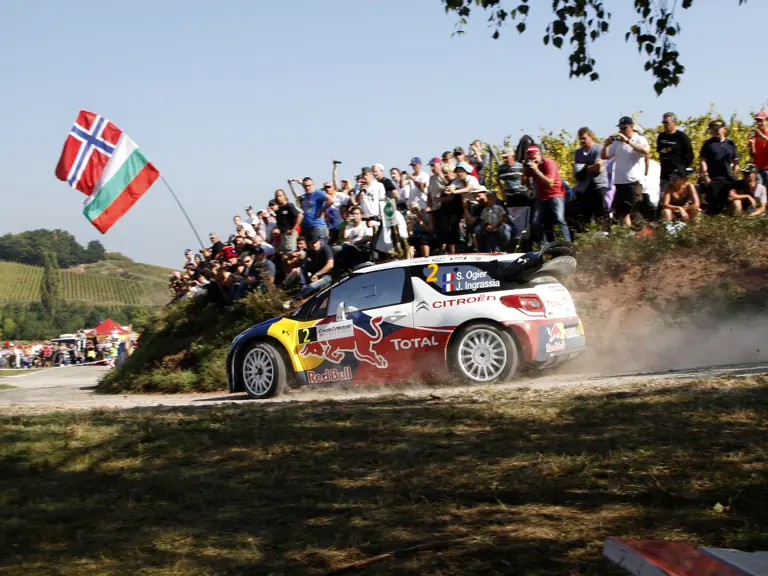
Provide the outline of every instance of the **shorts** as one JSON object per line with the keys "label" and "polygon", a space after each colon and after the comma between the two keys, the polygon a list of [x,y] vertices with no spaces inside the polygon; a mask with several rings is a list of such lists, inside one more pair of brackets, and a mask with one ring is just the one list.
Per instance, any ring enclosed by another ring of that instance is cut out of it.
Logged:
{"label": "shorts", "polygon": [[428,246],[431,244],[431,239],[429,236],[422,234],[417,234],[409,237],[408,240],[409,245],[414,247],[418,247],[423,245]]}
{"label": "shorts", "polygon": [[280,252],[288,254],[297,250],[297,245],[298,235],[295,233],[289,234],[284,232],[281,237]]}
{"label": "shorts", "polygon": [[637,212],[639,206],[643,200],[643,188],[641,182],[635,182],[624,184],[616,184],[615,189],[616,189],[611,209],[615,212],[617,217],[622,218]]}

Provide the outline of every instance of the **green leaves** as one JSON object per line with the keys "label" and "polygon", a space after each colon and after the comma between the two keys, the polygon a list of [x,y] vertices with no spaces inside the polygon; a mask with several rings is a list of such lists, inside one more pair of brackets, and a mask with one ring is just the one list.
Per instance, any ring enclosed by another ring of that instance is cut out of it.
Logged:
{"label": "green leaves", "polygon": [[[639,53],[646,55],[645,70],[651,72],[654,78],[654,88],[659,95],[667,88],[678,85],[685,68],[679,61],[679,54],[672,39],[679,35],[681,29],[676,20],[675,10],[677,3],[671,3],[665,0],[622,0],[632,4],[640,20],[625,33],[625,42],[634,37]],[[551,8],[553,17],[542,40],[544,44],[561,49],[566,40],[572,46],[569,56],[570,76],[587,76],[592,82],[600,78],[596,71],[596,62],[590,55],[591,45],[610,30],[611,13],[605,10],[605,0],[552,0]],[[490,12],[489,23],[493,30],[492,38],[499,39],[501,27],[508,21],[516,22],[515,28],[521,34],[527,30],[526,20],[530,11],[529,0],[506,0],[506,6],[514,6],[508,11],[501,7],[504,0],[441,0],[445,6],[446,12],[455,12],[460,18],[460,30],[458,34],[462,33],[473,4]],[[693,0],[683,0],[681,7],[688,10],[693,4]],[[738,0],[739,6],[747,0]]]}

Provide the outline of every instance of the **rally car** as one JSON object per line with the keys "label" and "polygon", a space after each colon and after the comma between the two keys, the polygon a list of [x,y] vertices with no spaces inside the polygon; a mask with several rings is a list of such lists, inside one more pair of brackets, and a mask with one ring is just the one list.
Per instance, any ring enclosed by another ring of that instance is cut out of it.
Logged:
{"label": "rally car", "polygon": [[290,314],[263,322],[239,334],[233,341],[226,360],[229,392],[246,392],[251,398],[262,399],[278,394],[288,386],[344,384],[355,385],[394,383],[454,376],[469,382],[487,383],[508,380],[524,365],[547,367],[578,356],[585,347],[584,333],[571,296],[559,281],[577,265],[570,246],[564,243],[526,254],[472,254],[417,258],[368,266],[358,270],[310,298]]}

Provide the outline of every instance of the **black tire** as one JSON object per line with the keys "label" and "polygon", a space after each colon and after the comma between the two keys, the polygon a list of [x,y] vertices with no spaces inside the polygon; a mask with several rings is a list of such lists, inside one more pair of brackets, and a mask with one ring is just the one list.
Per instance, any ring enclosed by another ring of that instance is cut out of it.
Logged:
{"label": "black tire", "polygon": [[238,365],[239,375],[243,384],[243,388],[251,399],[263,399],[282,394],[286,389],[288,377],[286,365],[283,356],[277,348],[270,343],[257,341],[251,345],[242,353]]}
{"label": "black tire", "polygon": [[[520,363],[520,354],[514,337],[507,331],[493,324],[484,322],[477,322],[463,327],[457,332],[452,340],[449,350],[449,357],[450,367],[453,373],[462,380],[477,383],[490,383],[506,381],[512,378],[518,370]],[[500,367],[494,365],[494,357],[502,363]],[[498,358],[503,349],[503,359]],[[482,341],[487,339],[487,343],[483,345]]]}
{"label": "black tire", "polygon": [[561,256],[566,256],[575,257],[575,250],[574,246],[571,242],[561,241],[556,241],[549,244],[545,245],[541,251],[541,256],[543,257],[547,256],[554,258]]}

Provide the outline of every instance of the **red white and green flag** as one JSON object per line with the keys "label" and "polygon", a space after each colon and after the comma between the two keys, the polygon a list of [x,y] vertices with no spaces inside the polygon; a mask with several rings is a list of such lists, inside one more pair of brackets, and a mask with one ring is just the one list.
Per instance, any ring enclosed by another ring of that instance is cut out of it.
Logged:
{"label": "red white and green flag", "polygon": [[77,119],[66,140],[56,171],[56,177],[88,196],[83,212],[86,217],[102,234],[106,233],[136,202],[151,186],[160,174],[141,152],[135,142],[108,120],[92,112],[80,111]]}

